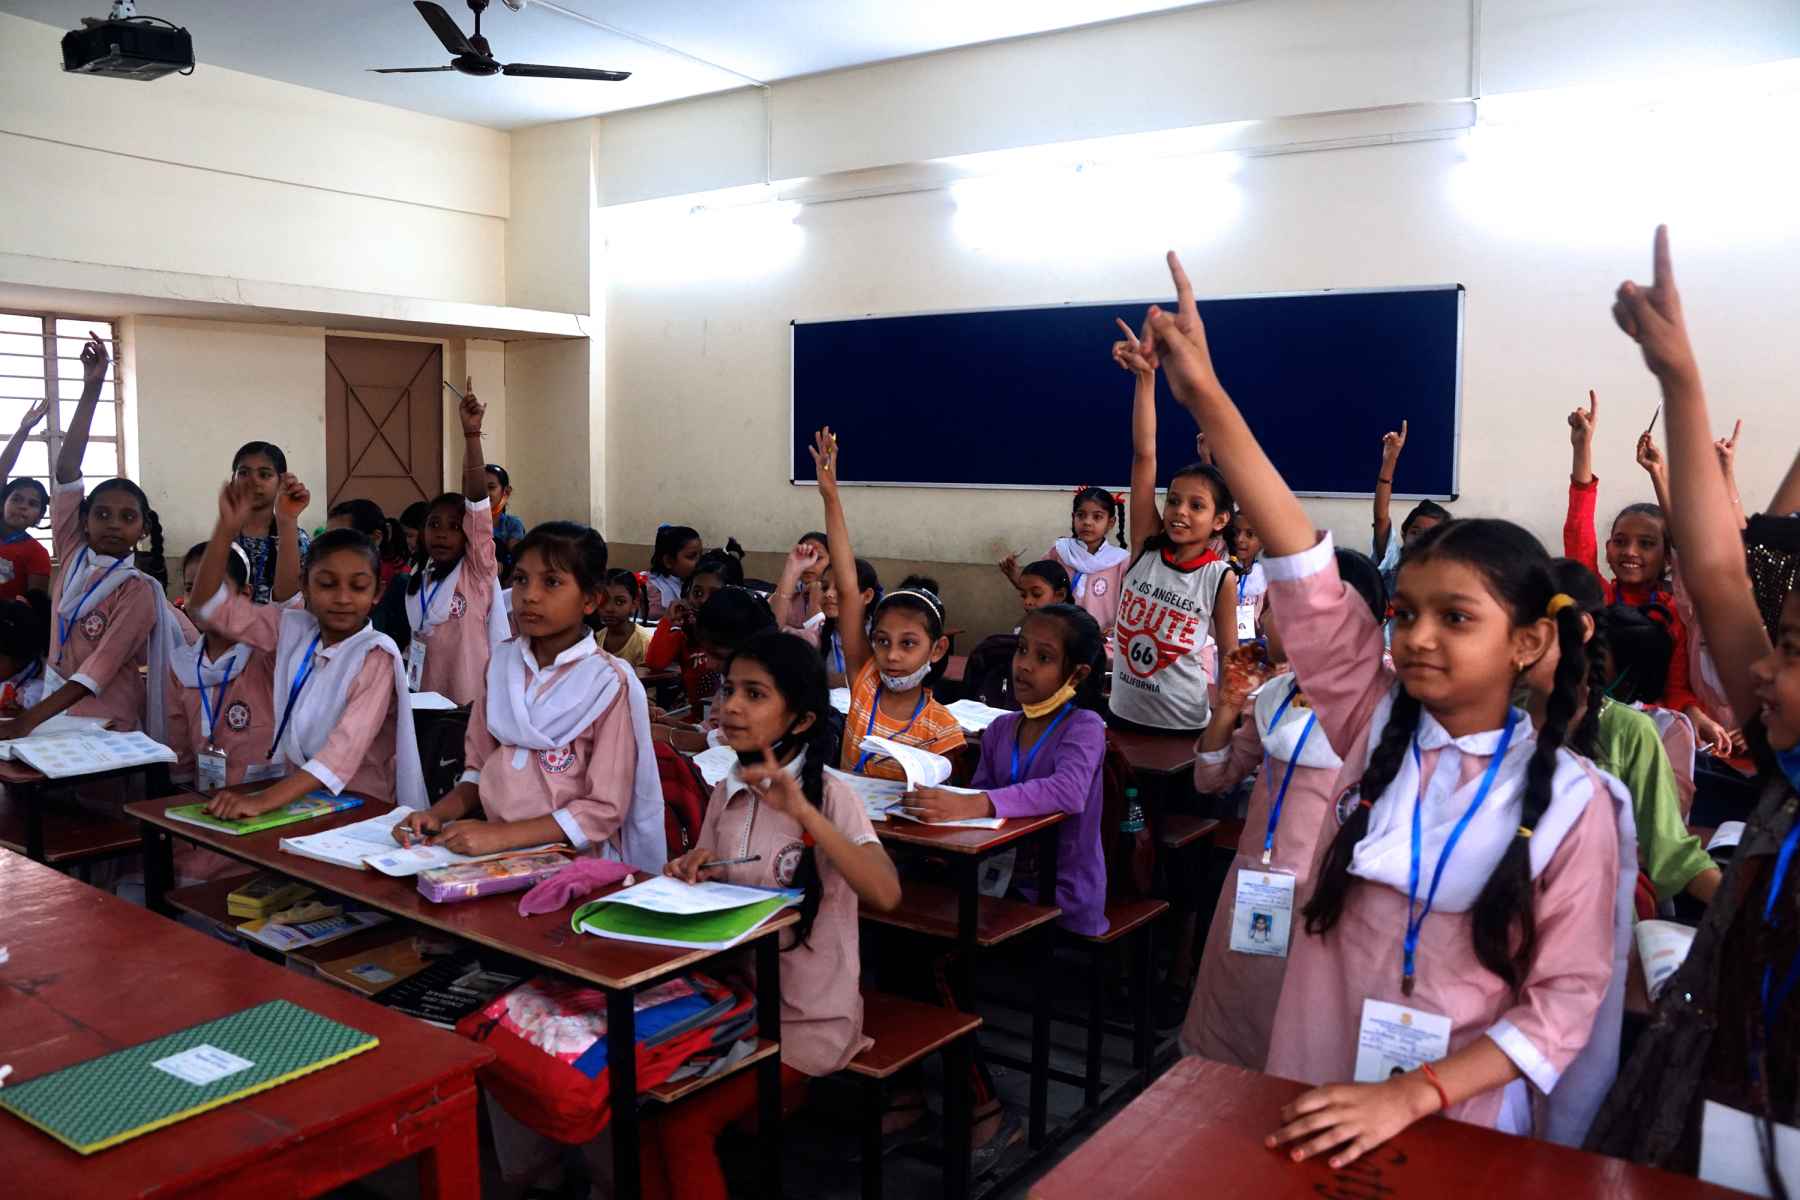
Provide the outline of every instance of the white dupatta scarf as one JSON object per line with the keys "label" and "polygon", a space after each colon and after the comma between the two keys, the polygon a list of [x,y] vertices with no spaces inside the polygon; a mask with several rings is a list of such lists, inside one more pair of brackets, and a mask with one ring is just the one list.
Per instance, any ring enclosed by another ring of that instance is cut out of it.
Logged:
{"label": "white dupatta scarf", "polygon": [[1271,678],[1256,693],[1254,707],[1255,718],[1265,754],[1282,764],[1293,761],[1297,746],[1300,754],[1297,766],[1336,769],[1342,766],[1342,760],[1330,745],[1323,728],[1317,726],[1301,741],[1313,711],[1299,702],[1305,699],[1303,690],[1293,703],[1287,704],[1279,726],[1271,727],[1271,723],[1294,687],[1295,677],[1291,671]]}
{"label": "white dupatta scarf", "polygon": [[[145,732],[158,743],[166,742],[166,694],[160,683],[169,669],[170,646],[184,643],[184,636],[162,586],[153,578],[135,568],[133,553],[117,558],[99,555],[84,543],[62,576],[55,615],[49,664],[62,680],[61,659],[65,644],[62,630],[66,624],[72,632],[81,619],[131,579],[143,580],[152,590],[155,607],[155,623],[146,644],[147,680],[157,681],[146,687]],[[108,680],[95,680],[96,686],[105,687]],[[46,681],[45,694],[51,690]]]}
{"label": "white dupatta scarf", "polygon": [[[315,652],[310,676],[293,705],[276,752],[295,768],[303,768],[323,749],[343,713],[349,690],[369,653],[385,654],[390,664],[394,690],[396,803],[420,811],[429,805],[418,756],[407,681],[399,651],[392,640],[366,623],[361,630],[330,648],[329,653]],[[278,720],[286,712],[295,676],[319,630],[317,620],[302,607],[285,607],[281,615],[276,655],[274,695]]]}
{"label": "white dupatta scarf", "polygon": [[[176,642],[171,644],[179,656],[171,656],[171,673],[179,686],[189,690],[200,689],[209,696],[217,693],[222,684],[242,676],[255,649],[245,643],[234,643],[228,651],[215,660],[207,657],[204,651],[205,637],[203,632],[197,643]],[[207,704],[211,703],[210,699],[202,703],[201,720],[204,727],[199,731],[207,743],[212,743],[213,727],[223,713],[212,711],[209,725]]]}
{"label": "white dupatta scarf", "polygon": [[656,591],[664,611],[680,599],[682,592],[682,581],[674,576],[652,572],[646,576],[646,586]]}
{"label": "white dupatta scarf", "polygon": [[[436,584],[427,579],[421,581],[419,593],[406,596],[405,610],[413,637],[428,637],[432,629],[448,618],[467,561],[465,556]],[[487,633],[490,652],[510,636],[509,600],[497,577],[490,581],[491,589],[487,618]]]}
{"label": "white dupatta scarf", "polygon": [[1059,538],[1053,545],[1053,550],[1058,559],[1073,572],[1071,599],[1078,600],[1086,595],[1087,576],[1111,569],[1128,559],[1128,551],[1103,541],[1097,551],[1090,553],[1080,540],[1072,536]]}
{"label": "white dupatta scarf", "polygon": [[628,665],[599,649],[593,638],[584,637],[546,668],[538,669],[527,636],[508,640],[490,657],[486,683],[486,714],[488,726],[504,754],[511,747],[513,769],[523,768],[526,752],[566,748],[618,701],[627,704],[637,751],[631,799],[617,834],[623,861],[645,871],[660,871],[668,858],[663,796],[650,729],[647,700],[640,681]]}

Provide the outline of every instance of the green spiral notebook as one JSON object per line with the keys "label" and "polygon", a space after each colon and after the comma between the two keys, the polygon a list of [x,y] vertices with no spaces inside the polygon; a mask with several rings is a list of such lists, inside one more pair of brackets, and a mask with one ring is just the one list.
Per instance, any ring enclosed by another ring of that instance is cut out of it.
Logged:
{"label": "green spiral notebook", "polygon": [[230,1102],[276,1086],[376,1047],[379,1039],[283,1000],[277,1000],[14,1085],[0,1088],[0,1106],[85,1156]]}
{"label": "green spiral notebook", "polygon": [[205,812],[208,801],[169,807],[164,813],[167,818],[213,830],[240,836],[301,822],[359,806],[364,802],[359,797],[348,795],[332,796],[329,792],[315,791],[289,804],[257,816],[233,820],[214,817]]}

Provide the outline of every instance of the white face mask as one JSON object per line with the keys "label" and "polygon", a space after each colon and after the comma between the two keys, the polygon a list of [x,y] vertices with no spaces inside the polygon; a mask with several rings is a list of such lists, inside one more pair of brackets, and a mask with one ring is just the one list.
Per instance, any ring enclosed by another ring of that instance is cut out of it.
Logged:
{"label": "white face mask", "polygon": [[903,676],[893,676],[881,672],[880,677],[883,687],[892,692],[901,692],[908,691],[920,685],[928,674],[932,665],[929,660],[914,673]]}

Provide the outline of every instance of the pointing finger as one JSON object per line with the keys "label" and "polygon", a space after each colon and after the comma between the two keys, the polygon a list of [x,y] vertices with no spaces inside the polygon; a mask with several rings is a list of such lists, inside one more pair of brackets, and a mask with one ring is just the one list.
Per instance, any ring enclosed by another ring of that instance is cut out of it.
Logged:
{"label": "pointing finger", "polygon": [[1653,248],[1653,285],[1659,289],[1673,285],[1673,277],[1667,224],[1658,226],[1655,234]]}
{"label": "pointing finger", "polygon": [[1140,345],[1138,337],[1128,324],[1120,318],[1115,317],[1115,322],[1133,349],[1138,349]]}
{"label": "pointing finger", "polygon": [[1197,315],[1191,283],[1175,251],[1171,250],[1166,256],[1172,279],[1175,284],[1177,293],[1177,309],[1180,316]]}

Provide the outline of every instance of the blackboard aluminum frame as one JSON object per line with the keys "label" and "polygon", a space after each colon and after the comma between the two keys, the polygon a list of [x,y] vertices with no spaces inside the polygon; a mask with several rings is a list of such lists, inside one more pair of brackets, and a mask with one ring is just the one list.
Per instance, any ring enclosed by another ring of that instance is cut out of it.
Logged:
{"label": "blackboard aluminum frame", "polygon": [[[1316,289],[1273,293],[1196,297],[1196,303],[1212,300],[1277,299],[1331,295],[1365,295],[1456,290],[1457,314],[1451,478],[1452,490],[1448,493],[1392,493],[1395,500],[1424,500],[1456,501],[1460,495],[1460,452],[1467,287],[1458,283],[1385,287]],[[796,319],[790,319],[789,447],[798,446],[795,418],[795,330],[801,325],[928,316],[949,316],[993,312],[1012,312],[1105,304],[1109,301],[1070,300],[1054,304],[1032,305],[998,305]],[[841,487],[1027,491],[1052,493],[1067,489],[1060,485],[942,483],[864,480],[839,482]],[[1298,497],[1332,499],[1372,499],[1373,489],[1366,491],[1295,491]],[[1116,301],[1122,311],[1169,303],[1166,297]],[[816,488],[816,481],[797,478],[798,456],[790,459],[790,485]],[[1124,490],[1129,485],[1101,484],[1111,490]]]}

